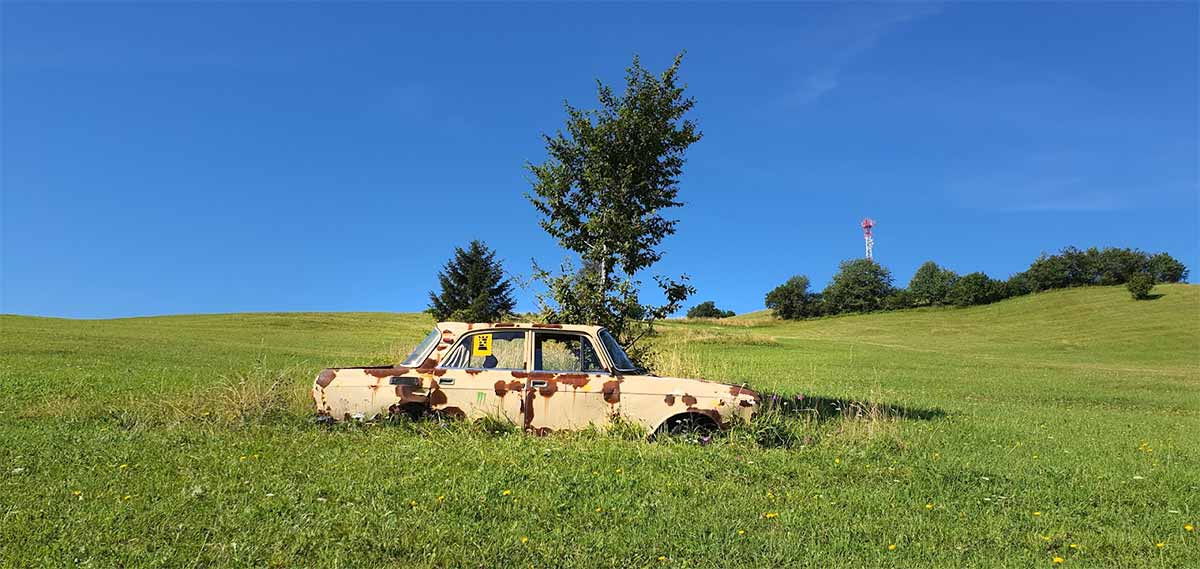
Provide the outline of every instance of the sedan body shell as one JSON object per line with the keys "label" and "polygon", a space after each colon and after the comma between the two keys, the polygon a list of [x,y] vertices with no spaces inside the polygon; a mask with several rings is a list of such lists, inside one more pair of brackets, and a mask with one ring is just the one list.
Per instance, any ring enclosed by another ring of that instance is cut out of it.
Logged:
{"label": "sedan body shell", "polygon": [[697,379],[659,377],[617,367],[617,362],[627,361],[623,353],[614,354],[606,347],[603,328],[593,326],[527,323],[477,323],[441,322],[403,365],[324,369],[316,378],[311,392],[319,415],[335,420],[372,419],[399,413],[437,412],[452,417],[475,420],[485,417],[504,419],[535,433],[606,426],[619,418],[635,423],[652,433],[676,419],[688,418],[726,428],[734,420],[749,420],[759,406],[759,394],[744,387]]}

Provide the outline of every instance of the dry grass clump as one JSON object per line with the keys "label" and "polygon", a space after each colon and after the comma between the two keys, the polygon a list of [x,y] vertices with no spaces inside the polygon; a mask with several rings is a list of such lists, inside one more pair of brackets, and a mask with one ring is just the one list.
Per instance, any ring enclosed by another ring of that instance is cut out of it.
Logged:
{"label": "dry grass clump", "polygon": [[270,366],[262,358],[248,369],[235,371],[219,377],[211,387],[164,400],[158,405],[159,415],[171,422],[182,422],[198,420],[232,426],[254,424],[309,416],[312,412],[309,389],[312,378],[308,376],[309,371],[296,367],[279,368]]}

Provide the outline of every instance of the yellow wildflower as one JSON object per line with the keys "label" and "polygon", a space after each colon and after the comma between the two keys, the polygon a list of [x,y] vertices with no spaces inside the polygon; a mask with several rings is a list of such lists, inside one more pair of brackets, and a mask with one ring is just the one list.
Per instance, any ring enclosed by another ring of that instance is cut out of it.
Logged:
{"label": "yellow wildflower", "polygon": [[445,498],[445,496],[443,495],[439,495],[437,498],[437,500],[440,504],[440,502],[444,502]]}
{"label": "yellow wildflower", "polygon": [[663,556],[659,556],[658,559],[661,562],[665,562],[667,561],[667,557]]}
{"label": "yellow wildflower", "polygon": [[512,493],[513,492],[509,489],[506,489],[502,491],[502,496],[510,496]]}
{"label": "yellow wildflower", "polygon": [[1036,517],[1039,517],[1043,514],[1039,511],[1036,511],[1031,514]]}
{"label": "yellow wildflower", "polygon": [[1165,543],[1161,542],[1156,543],[1156,545],[1157,548],[1162,549],[1165,547]]}
{"label": "yellow wildflower", "polygon": [[745,534],[746,533],[745,530],[741,529],[739,529],[737,533],[740,536]]}
{"label": "yellow wildflower", "polygon": [[522,544],[526,544],[528,541],[528,537],[524,536],[523,535],[520,539],[520,541]]}
{"label": "yellow wildflower", "polygon": [[1061,557],[1055,556],[1052,561],[1055,564],[1062,564],[1065,560]]}
{"label": "yellow wildflower", "polygon": [[897,547],[895,544],[889,544],[886,548],[890,551],[895,551]]}
{"label": "yellow wildflower", "polygon": [[776,512],[767,512],[769,513],[765,513],[764,517],[767,519],[777,518],[780,514]]}
{"label": "yellow wildflower", "polygon": [[1079,546],[1077,544],[1073,543],[1068,546],[1072,549],[1078,549]]}
{"label": "yellow wildflower", "polygon": [[834,461],[835,464],[840,464],[841,462],[841,461],[840,457],[836,457]]}
{"label": "yellow wildflower", "polygon": [[600,513],[598,512],[602,512],[602,507],[599,507],[599,506],[595,508],[595,512]]}
{"label": "yellow wildflower", "polygon": [[932,510],[934,507],[935,506],[931,503],[927,503],[924,507],[928,510]]}
{"label": "yellow wildflower", "polygon": [[1184,530],[1188,532],[1193,532],[1195,528],[1192,524],[1185,524],[1184,526]]}
{"label": "yellow wildflower", "polygon": [[128,466],[128,464],[123,464],[120,464],[118,468],[121,469],[126,469]]}

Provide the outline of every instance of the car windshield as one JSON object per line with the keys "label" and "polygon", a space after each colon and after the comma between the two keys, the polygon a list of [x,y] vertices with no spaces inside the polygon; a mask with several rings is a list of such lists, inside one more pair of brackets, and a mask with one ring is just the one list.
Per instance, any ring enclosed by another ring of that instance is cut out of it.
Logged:
{"label": "car windshield", "polygon": [[606,330],[601,330],[599,336],[610,356],[616,369],[622,371],[634,371],[638,369],[630,360],[623,349],[614,337]]}
{"label": "car windshield", "polygon": [[411,367],[416,366],[421,363],[421,359],[440,338],[440,331],[435,327],[403,361],[401,365],[405,367]]}

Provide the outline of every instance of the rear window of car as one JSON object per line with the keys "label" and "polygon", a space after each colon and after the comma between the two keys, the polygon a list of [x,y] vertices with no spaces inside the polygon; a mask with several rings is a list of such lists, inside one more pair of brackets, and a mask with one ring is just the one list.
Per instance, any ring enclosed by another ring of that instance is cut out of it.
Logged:
{"label": "rear window of car", "polygon": [[607,371],[601,364],[596,352],[588,338],[580,334],[539,332],[535,334],[534,353],[534,371],[576,372],[600,372]]}

